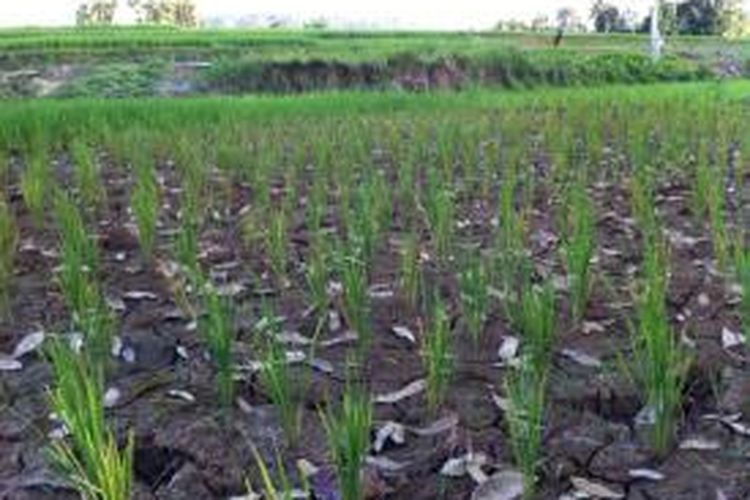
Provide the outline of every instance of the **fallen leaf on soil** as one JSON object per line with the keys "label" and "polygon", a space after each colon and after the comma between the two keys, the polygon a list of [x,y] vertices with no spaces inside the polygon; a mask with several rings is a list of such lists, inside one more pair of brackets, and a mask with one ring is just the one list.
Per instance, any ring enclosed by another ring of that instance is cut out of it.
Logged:
{"label": "fallen leaf on soil", "polygon": [[339,336],[329,339],[320,342],[320,347],[325,348],[329,348],[340,344],[352,342],[357,341],[358,337],[356,333],[352,331],[348,331],[343,334]]}
{"label": "fallen leaf on soil", "polygon": [[366,459],[366,463],[370,466],[385,472],[396,473],[404,469],[409,466],[409,462],[399,462],[383,456],[368,456]]}
{"label": "fallen leaf on soil", "polygon": [[739,345],[743,344],[745,341],[744,337],[742,334],[731,331],[727,327],[723,327],[721,337],[722,341],[722,345],[724,349],[730,349]]}
{"label": "fallen leaf on soil", "polygon": [[573,349],[566,348],[561,351],[562,355],[570,359],[576,363],[583,366],[593,368],[601,368],[601,361],[598,359],[590,355]]}
{"label": "fallen leaf on soil", "polygon": [[295,332],[281,332],[276,336],[277,340],[283,343],[291,345],[302,346],[307,346],[312,344],[312,340],[298,332],[294,331]]}
{"label": "fallen leaf on soil", "polygon": [[328,374],[332,374],[334,372],[334,368],[333,364],[326,360],[319,358],[314,358],[308,363],[312,368],[322,373]]}
{"label": "fallen leaf on soil", "polygon": [[107,297],[106,302],[109,308],[116,312],[123,312],[127,309],[125,302],[121,298],[117,297]]}
{"label": "fallen leaf on soil", "polygon": [[195,398],[194,395],[187,391],[183,390],[175,389],[167,391],[167,395],[173,398],[180,399],[189,402],[195,402]]}
{"label": "fallen leaf on soil", "polygon": [[136,291],[129,291],[122,294],[123,299],[139,301],[137,300],[157,300],[158,296],[154,293],[149,291],[140,291],[134,290]]}
{"label": "fallen leaf on soil", "polygon": [[409,427],[408,430],[414,434],[424,437],[439,434],[451,430],[457,426],[459,421],[458,416],[454,414],[450,416],[442,418],[423,428],[419,428]]}
{"label": "fallen leaf on soil", "polygon": [[498,350],[498,356],[502,362],[508,363],[517,356],[520,343],[519,339],[517,337],[509,336],[504,337]]}
{"label": "fallen leaf on soil", "polygon": [[111,408],[117,405],[121,397],[121,393],[120,390],[114,387],[109,387],[106,391],[103,398],[103,404],[105,408]]}
{"label": "fallen leaf on soil", "polygon": [[330,310],[328,316],[329,332],[334,333],[341,329],[341,318],[338,312],[334,310]]}
{"label": "fallen leaf on soil", "polygon": [[475,489],[471,497],[472,500],[514,500],[522,497],[524,492],[523,476],[520,472],[514,471],[502,471],[492,475]]}
{"label": "fallen leaf on soil", "polygon": [[374,396],[374,402],[382,404],[393,404],[422,392],[426,389],[427,384],[425,379],[418,379],[408,384],[401,389],[390,393],[378,395]]}
{"label": "fallen leaf on soil", "polygon": [[393,332],[397,337],[408,340],[412,344],[416,344],[416,339],[414,335],[408,327],[402,326],[395,326],[391,328]]}
{"label": "fallen leaf on soil", "polygon": [[570,478],[571,483],[575,489],[592,497],[603,499],[619,499],[624,498],[624,494],[620,491],[616,491],[608,486],[600,483],[593,482],[584,478],[574,476]]}
{"label": "fallen leaf on soil", "polygon": [[507,412],[509,409],[511,404],[509,399],[502,397],[493,391],[491,395],[493,402],[502,412]]}
{"label": "fallen leaf on soil", "polygon": [[386,299],[391,298],[395,295],[393,291],[388,284],[375,284],[368,289],[368,296],[373,299]]}
{"label": "fallen leaf on soil", "polygon": [[661,481],[665,479],[665,475],[660,472],[655,470],[642,468],[636,469],[630,469],[628,472],[629,477],[636,479],[643,479],[653,481]]}
{"label": "fallen leaf on soil", "polygon": [[679,446],[679,449],[683,450],[706,451],[713,451],[721,449],[721,445],[719,441],[705,439],[701,437],[695,437],[693,438],[689,438],[682,441]]}
{"label": "fallen leaf on soil", "polygon": [[601,323],[593,321],[584,321],[582,325],[582,331],[585,335],[589,335],[593,333],[605,333],[605,327]]}
{"label": "fallen leaf on soil", "polygon": [[16,346],[12,355],[12,358],[17,359],[38,349],[43,343],[46,337],[44,331],[36,331],[38,332],[31,333],[25,336]]}
{"label": "fallen leaf on soil", "polygon": [[4,356],[0,357],[0,371],[17,371],[23,369],[23,364],[19,361],[15,359]]}
{"label": "fallen leaf on soil", "polygon": [[403,425],[399,423],[391,421],[389,421],[376,432],[375,440],[373,446],[374,452],[379,453],[383,448],[388,440],[392,441],[395,444],[400,445],[405,443],[405,429]]}
{"label": "fallen leaf on soil", "polygon": [[302,459],[297,460],[297,467],[299,471],[303,477],[308,478],[313,476],[317,474],[321,469],[313,464],[313,463],[306,459],[302,458]]}
{"label": "fallen leaf on soil", "polygon": [[484,476],[480,468],[488,463],[488,459],[486,455],[482,453],[473,453],[469,452],[462,456],[448,459],[443,465],[439,474],[450,477],[462,477],[470,473],[474,479],[482,479],[474,477],[480,473]]}

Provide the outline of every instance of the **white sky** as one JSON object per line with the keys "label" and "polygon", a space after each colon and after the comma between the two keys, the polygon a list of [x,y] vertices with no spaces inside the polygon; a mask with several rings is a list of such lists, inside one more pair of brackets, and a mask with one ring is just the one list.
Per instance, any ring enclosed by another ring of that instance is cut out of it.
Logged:
{"label": "white sky", "polygon": [[[586,18],[593,0],[461,0],[448,3],[440,0],[378,0],[374,1],[344,0],[196,0],[201,16],[208,17],[223,15],[235,17],[256,14],[275,14],[304,19],[319,17],[363,23],[395,25],[399,27],[434,29],[478,29],[492,27],[498,19],[529,19],[539,14],[547,14],[552,18],[557,9],[564,6],[574,7],[582,17]],[[72,24],[74,13],[81,0],[0,0],[0,26]],[[612,0],[620,7],[633,9],[641,14],[654,0]],[[120,5],[125,5],[127,0],[119,0]]]}

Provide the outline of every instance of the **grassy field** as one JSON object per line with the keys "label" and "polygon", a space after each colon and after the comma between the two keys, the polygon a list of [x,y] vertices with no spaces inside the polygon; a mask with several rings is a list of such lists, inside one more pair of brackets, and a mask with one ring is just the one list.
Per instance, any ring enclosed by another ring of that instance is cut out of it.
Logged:
{"label": "grassy field", "polygon": [[[147,51],[210,53],[214,55],[225,51],[249,53],[269,60],[305,60],[309,59],[336,60],[348,62],[383,60],[399,54],[408,53],[431,57],[449,54],[470,57],[512,47],[523,49],[550,49],[553,34],[486,32],[400,32],[379,31],[365,32],[267,29],[262,30],[220,29],[185,30],[169,28],[140,27],[132,28],[116,28],[0,29],[0,48],[6,57],[27,54],[42,53],[48,56],[79,55],[91,56],[100,53],[109,58],[120,56],[127,57]],[[563,47],[583,53],[644,51],[648,45],[648,35],[630,35],[568,34],[563,41]],[[688,52],[704,55],[729,49],[747,55],[748,41],[730,41],[717,37],[695,37],[681,36],[669,38],[668,52],[676,54]]]}
{"label": "grassy field", "polygon": [[267,498],[487,499],[498,489],[529,498],[581,497],[740,498],[750,488],[745,457],[747,346],[750,330],[750,254],[746,242],[750,199],[750,82],[707,82],[502,91],[476,88],[461,92],[312,92],[304,95],[167,99],[85,99],[9,101],[0,106],[0,397],[0,441],[14,461],[0,461],[0,496],[73,498],[223,498],[261,493]]}

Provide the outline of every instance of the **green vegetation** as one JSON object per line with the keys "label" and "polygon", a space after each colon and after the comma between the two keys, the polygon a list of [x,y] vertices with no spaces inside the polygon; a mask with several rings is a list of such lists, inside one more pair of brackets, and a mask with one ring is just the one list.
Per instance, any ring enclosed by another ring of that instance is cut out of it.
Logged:
{"label": "green vegetation", "polygon": [[373,410],[367,394],[350,385],[344,393],[340,406],[337,410],[331,410],[327,413],[321,412],[321,417],[328,439],[330,453],[336,468],[341,495],[344,500],[361,500],[364,496],[362,472],[366,456],[370,447],[370,430],[373,420]]}
{"label": "green vegetation", "polygon": [[54,441],[50,449],[52,459],[65,476],[84,498],[107,500],[127,500],[131,498],[133,483],[133,464],[134,436],[130,434],[124,449],[120,451],[116,438],[105,422],[103,381],[101,372],[90,366],[86,360],[58,341],[49,350],[49,358],[54,371],[56,387],[50,393],[51,407],[70,433],[70,437]]}

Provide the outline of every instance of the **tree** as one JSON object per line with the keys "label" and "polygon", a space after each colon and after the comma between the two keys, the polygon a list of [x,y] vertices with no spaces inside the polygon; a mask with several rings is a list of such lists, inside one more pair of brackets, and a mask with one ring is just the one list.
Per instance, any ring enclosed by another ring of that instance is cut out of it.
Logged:
{"label": "tree", "polygon": [[199,21],[195,4],[192,0],[128,0],[128,5],[137,13],[137,19],[139,23],[173,25],[183,27],[193,27],[198,26]]}
{"label": "tree", "polygon": [[76,11],[76,24],[79,26],[92,26],[90,25],[104,26],[113,24],[114,16],[117,6],[117,0],[93,0],[95,1],[81,3]]}
{"label": "tree", "polygon": [[603,0],[596,0],[591,11],[591,19],[593,20],[595,30],[600,33],[607,33],[615,31],[626,31],[626,23],[624,18],[617,7]]}

